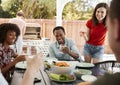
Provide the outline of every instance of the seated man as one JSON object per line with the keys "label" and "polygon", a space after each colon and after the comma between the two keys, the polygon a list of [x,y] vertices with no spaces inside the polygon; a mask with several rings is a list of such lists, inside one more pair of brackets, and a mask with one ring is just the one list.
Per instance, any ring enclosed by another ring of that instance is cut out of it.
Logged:
{"label": "seated man", "polygon": [[56,39],[56,41],[52,43],[49,47],[49,53],[50,57],[54,57],[58,59],[59,60],[69,60],[67,61],[71,60],[75,60],[82,61],[80,55],[80,53],[78,49],[72,39],[68,38],[65,37],[65,31],[63,27],[62,26],[58,26],[53,29],[53,33]]}

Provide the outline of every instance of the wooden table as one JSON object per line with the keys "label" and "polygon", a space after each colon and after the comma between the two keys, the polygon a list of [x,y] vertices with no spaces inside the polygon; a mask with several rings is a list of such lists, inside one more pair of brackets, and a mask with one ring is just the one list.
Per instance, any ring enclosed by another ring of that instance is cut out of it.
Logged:
{"label": "wooden table", "polygon": [[[61,83],[55,82],[50,80],[47,72],[49,71],[47,71],[43,68],[39,68],[41,69],[36,73],[36,78],[42,79],[41,80],[41,82],[38,82],[32,85],[77,85],[77,83],[82,82],[84,81],[81,80],[77,80],[73,82],[67,83]],[[17,70],[16,71],[15,69],[13,78],[11,84],[12,85],[16,85],[20,84],[21,80],[22,80],[24,73]]]}
{"label": "wooden table", "polygon": [[73,82],[66,83],[56,82],[49,79],[47,72],[43,71],[41,71],[43,75],[44,74],[45,74],[44,78],[45,78],[46,85],[78,85],[76,84],[82,81],[83,80],[77,80]]}
{"label": "wooden table", "polygon": [[[14,73],[13,78],[11,84],[12,85],[16,85],[20,84],[24,74],[24,72],[21,72],[17,70],[15,70]],[[43,70],[39,70],[36,74],[36,78],[40,79],[42,81],[35,83],[32,84],[35,85],[49,85],[51,84],[46,84],[46,81],[48,82],[46,79],[45,81],[45,76],[41,71]]]}
{"label": "wooden table", "polygon": [[[41,79],[41,82],[39,82],[32,85],[77,85],[75,84],[79,82],[80,81],[76,81],[71,83],[58,83],[50,80],[47,73],[43,70],[42,69],[40,70],[39,71],[36,75],[36,79],[37,78]],[[14,74],[13,79],[11,83],[11,85],[16,85],[20,84],[21,81],[23,77],[24,73],[22,73],[15,71]]]}

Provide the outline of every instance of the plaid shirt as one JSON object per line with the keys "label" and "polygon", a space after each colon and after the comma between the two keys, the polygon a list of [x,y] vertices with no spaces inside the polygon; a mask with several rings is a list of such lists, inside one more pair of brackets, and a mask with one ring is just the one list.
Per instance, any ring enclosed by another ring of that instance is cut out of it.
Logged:
{"label": "plaid shirt", "polygon": [[10,63],[13,58],[14,54],[15,56],[14,50],[9,47],[8,49],[5,49],[1,43],[0,46],[0,63],[2,66],[3,67]]}

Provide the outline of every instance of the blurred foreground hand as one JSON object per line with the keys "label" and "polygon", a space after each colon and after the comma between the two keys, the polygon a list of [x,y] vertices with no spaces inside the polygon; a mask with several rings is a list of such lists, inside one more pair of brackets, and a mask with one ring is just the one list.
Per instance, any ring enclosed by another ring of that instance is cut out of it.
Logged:
{"label": "blurred foreground hand", "polygon": [[33,85],[34,81],[34,79],[38,70],[40,69],[40,66],[41,68],[43,63],[42,56],[43,56],[41,52],[39,54],[35,55],[31,58],[28,56],[26,56],[27,66],[27,68],[24,74],[23,79],[20,85]]}
{"label": "blurred foreground hand", "polygon": [[41,51],[40,54],[39,52],[36,56],[35,54],[32,58],[27,57],[29,56],[26,57],[27,65],[27,69],[32,69],[37,71],[38,70],[39,70],[43,63],[43,57],[42,59],[43,55]]}

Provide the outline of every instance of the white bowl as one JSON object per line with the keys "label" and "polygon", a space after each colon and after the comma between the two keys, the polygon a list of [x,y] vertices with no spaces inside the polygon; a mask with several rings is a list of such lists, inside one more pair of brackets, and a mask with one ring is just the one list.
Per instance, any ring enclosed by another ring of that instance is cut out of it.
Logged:
{"label": "white bowl", "polygon": [[61,74],[68,74],[72,73],[75,67],[75,66],[72,65],[72,64],[66,63],[70,66],[63,67],[52,65],[51,70],[52,73]]}
{"label": "white bowl", "polygon": [[79,79],[81,79],[81,76],[84,75],[88,75],[92,74],[92,71],[91,70],[81,69],[78,69],[74,70],[74,72],[75,76]]}
{"label": "white bowl", "polygon": [[92,82],[98,79],[96,78],[98,77],[96,77],[92,75],[83,75],[82,74],[81,79],[88,82]]}

